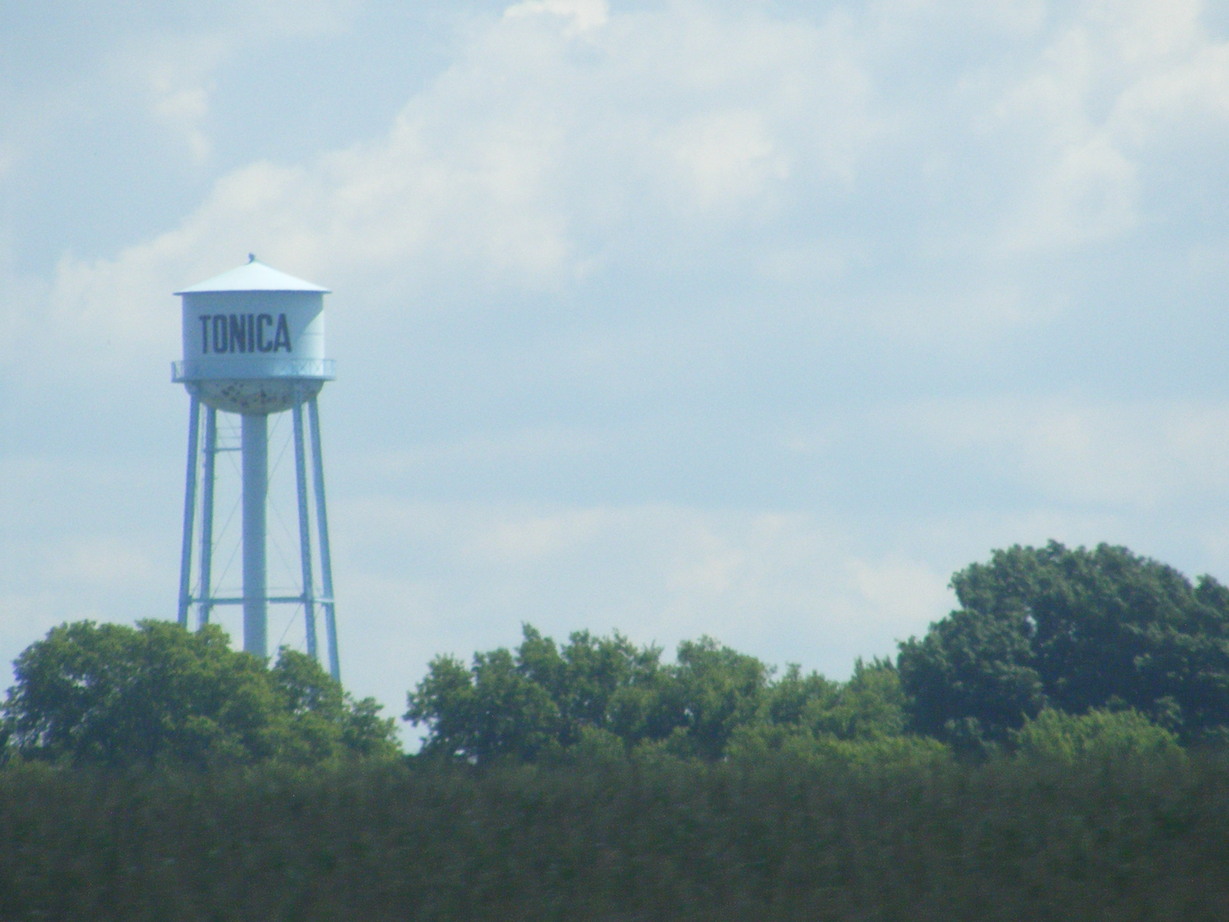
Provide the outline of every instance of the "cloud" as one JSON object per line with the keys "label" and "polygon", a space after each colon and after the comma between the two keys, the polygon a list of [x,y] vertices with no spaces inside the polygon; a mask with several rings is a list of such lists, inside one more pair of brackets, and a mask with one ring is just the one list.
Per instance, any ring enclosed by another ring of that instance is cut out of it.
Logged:
{"label": "cloud", "polygon": [[1042,503],[1057,502],[1091,507],[1143,511],[1163,505],[1199,503],[1203,497],[1229,490],[1229,404],[1188,400],[1099,401],[1068,398],[994,397],[920,402],[904,412],[906,424],[935,451],[981,470],[981,476],[1030,488]]}
{"label": "cloud", "polygon": [[504,19],[513,19],[543,15],[557,16],[569,20],[564,35],[571,37],[588,32],[606,24],[609,16],[608,4],[603,0],[525,0],[508,7],[504,13]]}
{"label": "cloud", "polygon": [[234,50],[233,45],[216,34],[187,40],[158,41],[151,47],[143,43],[126,51],[115,66],[127,74],[136,92],[143,96],[149,116],[179,138],[194,165],[199,168],[208,162],[214,146],[209,133],[214,74]]}
{"label": "cloud", "polygon": [[1137,205],[1139,185],[1136,166],[1105,136],[1094,136],[1081,144],[1068,146],[1036,181],[1035,198],[1024,204],[1014,219],[1005,245],[1012,250],[1068,251],[1079,246],[1116,237],[1132,230],[1140,220]]}
{"label": "cloud", "polygon": [[1004,229],[1004,245],[1010,250],[1070,250],[1133,232],[1145,217],[1140,208],[1144,185],[1159,165],[1145,153],[1173,131],[1201,133],[1209,131],[1208,117],[1222,125],[1217,131],[1224,134],[1229,98],[1226,81],[1229,44],[1212,40],[1199,24],[1200,4],[1192,0],[1171,4],[1137,0],[1111,8],[1097,3],[1080,6],[1051,34],[1032,67],[1002,94],[994,110],[1002,125],[1032,126],[1036,158],[1029,183],[1020,191],[1019,204]]}
{"label": "cloud", "polygon": [[676,166],[678,184],[688,201],[703,212],[718,210],[723,206],[763,199],[767,184],[788,179],[790,170],[788,158],[779,151],[758,113],[751,111],[726,111],[708,114],[687,121],[671,130],[665,143]]}
{"label": "cloud", "polygon": [[[517,4],[504,20],[490,24],[428,91],[410,100],[386,133],[296,164],[250,163],[223,174],[197,209],[173,229],[106,259],[61,261],[57,299],[62,311],[116,322],[115,340],[129,332],[135,281],[177,277],[176,286],[219,270],[252,248],[268,261],[316,267],[317,276],[394,275],[436,285],[461,277],[515,290],[549,290],[573,284],[610,260],[611,247],[660,245],[675,249],[681,232],[735,234],[746,224],[766,221],[799,171],[821,180],[852,175],[858,152],[877,131],[865,105],[865,84],[839,30],[773,22],[759,15],[725,16],[686,6],[641,15],[609,16],[601,4]],[[233,49],[190,55],[174,68],[165,56],[145,63],[155,112],[178,124],[201,157],[212,145],[201,123],[214,110],[206,78]],[[568,23],[582,23],[594,46],[585,56],[573,54]],[[560,23],[524,34],[516,23],[543,18]],[[143,287],[146,300],[160,289]]]}

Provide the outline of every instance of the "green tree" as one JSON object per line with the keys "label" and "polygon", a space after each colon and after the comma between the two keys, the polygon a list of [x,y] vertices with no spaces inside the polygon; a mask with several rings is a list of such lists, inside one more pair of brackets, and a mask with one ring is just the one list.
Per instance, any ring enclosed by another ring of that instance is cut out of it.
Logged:
{"label": "green tree", "polygon": [[523,641],[514,651],[503,648],[475,655],[469,667],[452,655],[433,659],[425,678],[408,695],[405,719],[427,728],[422,755],[482,763],[503,759],[526,761],[563,758],[573,763],[588,756],[606,763],[617,753],[642,758],[723,760],[736,736],[758,739],[770,749],[795,734],[810,740],[877,740],[904,736],[906,699],[896,669],[889,661],[858,662],[850,682],[836,683],[792,665],[778,681],[766,664],[707,637],[680,643],[674,664],[662,664],[658,647],[638,647],[618,633],[606,638],[576,631],[562,647],[530,625],[523,625]]}
{"label": "green tree", "polygon": [[708,637],[680,643],[667,698],[677,716],[677,725],[683,732],[675,738],[685,754],[715,760],[723,755],[728,741],[737,727],[760,721],[771,673],[770,668],[754,657],[733,650]]}
{"label": "green tree", "polygon": [[815,673],[804,676],[797,665],[791,665],[780,679],[769,683],[759,719],[741,722],[730,736],[724,755],[737,762],[755,764],[778,756],[808,764],[853,767],[877,762],[883,768],[945,759],[950,751],[939,741],[907,734],[906,698],[896,668],[889,660],[877,659],[868,662],[858,658],[851,678],[843,683],[831,681]]}
{"label": "green tree", "polygon": [[470,668],[450,655],[433,659],[427,675],[407,697],[406,719],[428,729],[422,753],[482,762],[505,757],[531,761],[547,756],[557,756],[581,743],[608,753],[612,739],[619,739],[625,749],[649,742],[671,740],[678,754],[718,757],[735,725],[755,715],[769,670],[752,657],[743,656],[708,639],[680,644],[677,664],[663,666],[657,647],[638,647],[619,634],[600,639],[585,631],[573,633],[562,648],[528,624],[523,626],[523,641],[514,652],[503,648],[474,655]]}
{"label": "green tree", "polygon": [[440,656],[431,661],[427,675],[407,697],[406,720],[429,727],[422,751],[423,756],[441,756],[483,763],[503,757],[531,760],[556,747],[562,724],[557,706],[546,687],[520,672],[516,658],[504,647],[475,655],[471,669],[453,656]]}
{"label": "green tree", "polygon": [[800,726],[813,723],[817,715],[825,713],[835,707],[841,692],[840,683],[829,680],[817,673],[803,674],[798,664],[790,664],[780,678],[770,684],[764,695],[763,722],[777,726]]}
{"label": "green tree", "polygon": [[272,670],[256,657],[230,649],[226,635],[215,625],[194,633],[169,622],[143,621],[133,627],[84,621],[61,625],[23,651],[14,664],[16,681],[2,707],[11,750],[27,758],[69,763],[113,766],[178,764],[202,767],[277,759],[305,763],[347,755],[390,755],[396,752],[393,721],[376,717],[378,705],[371,701],[355,702],[311,659],[284,649]]}
{"label": "green tree", "polygon": [[565,746],[574,745],[586,731],[597,730],[612,733],[630,742],[659,735],[673,727],[669,715],[664,713],[661,696],[665,675],[660,659],[660,650],[654,646],[638,647],[618,632],[609,637],[596,637],[587,631],[573,632],[562,649],[530,625],[523,627],[524,640],[516,652],[520,674],[544,687],[557,709],[559,742]]}
{"label": "green tree", "polygon": [[439,656],[430,663],[427,675],[407,697],[406,721],[428,727],[422,754],[486,762],[503,757],[529,761],[559,753],[598,732],[631,741],[659,733],[663,721],[660,697],[660,652],[655,648],[638,648],[620,635],[598,639],[586,632],[575,632],[563,648],[528,624],[523,626],[523,641],[514,652],[504,648],[475,654],[469,667],[454,656]]}
{"label": "green tree", "polygon": [[400,752],[395,740],[395,720],[379,716],[383,707],[372,698],[355,700],[330,676],[316,659],[306,654],[283,647],[267,675],[278,697],[278,722],[285,722],[279,731],[281,758],[303,763],[321,762],[339,756],[371,758],[391,758]]}
{"label": "green tree", "polygon": [[1131,708],[1191,739],[1229,722],[1229,590],[1206,575],[1193,584],[1178,571],[1117,546],[1069,549],[1054,541],[1043,548],[1019,547],[994,552],[989,563],[972,564],[951,580],[961,608],[932,626],[924,637],[902,643],[897,663],[916,729],[954,740],[1001,741],[1047,707],[1075,714],[1102,707]]}
{"label": "green tree", "polygon": [[1078,716],[1047,708],[1011,736],[1019,759],[1068,767],[1137,764],[1163,765],[1168,760],[1182,759],[1183,755],[1177,736],[1133,709],[1118,711],[1094,709]]}
{"label": "green tree", "polygon": [[1005,739],[1007,732],[1040,711],[1045,701],[1042,679],[1035,668],[1029,636],[1031,631],[1024,613],[991,614],[962,608],[934,625],[922,640],[912,638],[902,644],[897,662],[902,684],[909,699],[911,723],[915,730],[967,747]]}
{"label": "green tree", "polygon": [[859,658],[849,681],[837,686],[835,694],[831,700],[811,706],[804,719],[816,732],[830,734],[841,740],[865,740],[898,737],[906,734],[906,700],[897,669],[889,660],[877,658],[868,663]]}

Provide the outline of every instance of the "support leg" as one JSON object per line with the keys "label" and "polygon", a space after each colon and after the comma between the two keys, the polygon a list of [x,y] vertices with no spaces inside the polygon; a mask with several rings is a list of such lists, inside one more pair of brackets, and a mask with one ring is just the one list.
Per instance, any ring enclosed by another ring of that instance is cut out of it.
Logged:
{"label": "support leg", "polygon": [[185,628],[188,622],[188,611],[191,604],[191,569],[192,543],[194,535],[194,523],[198,461],[197,455],[200,417],[200,402],[196,396],[191,396],[187,462],[182,543],[181,552],[181,568],[178,603],[178,623]]}
{"label": "support leg", "polygon": [[312,397],[308,403],[310,419],[315,494],[320,551],[322,588],[326,635],[328,647],[330,673],[335,680],[340,681],[339,653],[334,606],[334,596],[324,483],[318,407],[316,397]]}
{"label": "support leg", "polygon": [[203,457],[203,474],[201,514],[200,591],[198,614],[198,629],[209,623],[213,602],[212,572],[215,476],[217,448],[217,409],[208,406],[205,417],[205,443]]}
{"label": "support leg", "polygon": [[266,529],[267,480],[268,476],[267,415],[242,415],[242,444],[243,568],[244,650],[264,660],[268,658],[267,643]]}
{"label": "support leg", "polygon": [[316,605],[310,533],[309,506],[307,486],[303,415],[303,406],[301,402],[292,408],[294,432],[294,440],[301,569],[307,652],[314,659],[318,659],[317,648]]}

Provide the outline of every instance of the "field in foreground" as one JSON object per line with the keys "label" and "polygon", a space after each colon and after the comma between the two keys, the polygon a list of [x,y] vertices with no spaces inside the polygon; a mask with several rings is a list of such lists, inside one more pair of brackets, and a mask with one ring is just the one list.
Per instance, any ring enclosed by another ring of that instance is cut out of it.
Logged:
{"label": "field in foreground", "polygon": [[322,773],[274,768],[209,774],[118,774],[12,765],[0,774],[0,919],[316,920],[861,920],[1224,919],[1229,890],[1229,758],[1197,755],[1160,764],[1037,765],[1006,758],[976,766],[949,764],[874,772],[770,762],[752,767],[672,761],[587,767],[463,769],[405,765],[359,766]]}

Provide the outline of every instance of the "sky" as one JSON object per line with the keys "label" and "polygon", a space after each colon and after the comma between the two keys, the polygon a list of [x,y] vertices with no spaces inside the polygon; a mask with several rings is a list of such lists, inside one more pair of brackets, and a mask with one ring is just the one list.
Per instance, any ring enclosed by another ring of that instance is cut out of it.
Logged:
{"label": "sky", "polygon": [[[9,662],[57,623],[175,617],[189,397],[169,376],[181,348],[179,290],[242,265],[248,256],[327,288],[328,353],[338,366],[320,401],[343,683],[397,715],[433,657],[516,645],[525,622],[560,640],[581,629],[663,647],[706,635],[770,663],[846,678],[857,658],[884,657],[952,609],[951,574],[1012,544],[1123,545],[1188,573],[1229,581],[1229,6],[1196,0],[501,0],[247,0],[0,3],[0,661]],[[301,615],[271,609],[271,643],[303,649]],[[271,563],[293,547],[293,507],[270,511]],[[284,450],[289,415],[273,418],[270,456]],[[218,619],[237,638],[236,613]]]}

